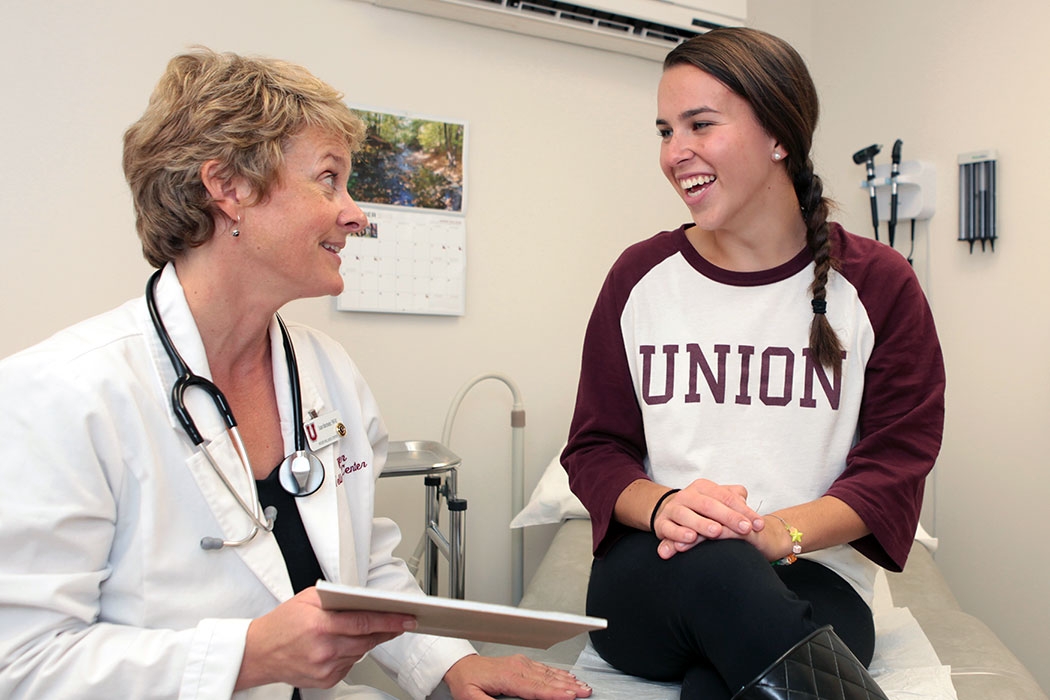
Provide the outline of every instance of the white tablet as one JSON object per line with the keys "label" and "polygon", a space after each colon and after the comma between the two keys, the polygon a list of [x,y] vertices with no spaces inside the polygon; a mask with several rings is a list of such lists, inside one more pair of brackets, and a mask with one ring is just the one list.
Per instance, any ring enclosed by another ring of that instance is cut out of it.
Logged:
{"label": "white tablet", "polygon": [[556,643],[586,631],[603,629],[608,625],[605,619],[558,612],[537,611],[510,606],[421,595],[414,595],[318,581],[316,587],[325,610],[350,610],[401,613],[414,616],[419,624],[416,632],[471,640],[545,649]]}

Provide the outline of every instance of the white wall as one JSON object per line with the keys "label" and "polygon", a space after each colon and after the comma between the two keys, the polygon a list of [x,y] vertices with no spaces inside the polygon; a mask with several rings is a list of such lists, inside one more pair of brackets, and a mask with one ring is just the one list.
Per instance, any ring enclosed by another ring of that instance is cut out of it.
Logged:
{"label": "white wall", "polygon": [[[918,227],[916,267],[929,292],[944,350],[948,380],[945,438],[926,515],[940,539],[939,562],[964,607],[988,623],[1032,671],[1045,690],[1050,688],[1050,634],[1050,601],[1046,594],[1050,568],[1046,538],[1050,473],[1043,441],[1050,423],[1050,308],[1047,304],[1050,215],[1046,206],[1046,167],[1050,154],[1046,115],[1050,107],[1050,47],[1043,32],[1050,21],[1050,4],[1030,1],[884,0],[877,3],[844,2],[824,3],[813,14],[813,50],[810,58],[823,98],[823,121],[818,140],[819,165],[843,209],[841,218],[852,230],[871,235],[866,194],[859,186],[864,170],[851,162],[851,153],[875,141],[885,147],[877,162],[888,163],[892,141],[902,138],[904,158],[931,161],[937,168],[936,213],[929,223]],[[992,252],[970,252],[966,244],[958,242],[958,154],[988,148],[999,150],[999,225],[1002,238]],[[908,232],[898,228],[898,249]]]}
{"label": "white wall", "polygon": [[[572,406],[580,342],[591,303],[608,266],[623,246],[685,218],[658,170],[653,122],[658,63],[381,9],[349,0],[182,2],[162,5],[116,0],[105,3],[7,1],[0,6],[0,76],[6,94],[0,120],[5,155],[0,172],[0,356],[24,347],[68,324],[141,293],[148,270],[139,253],[120,163],[121,133],[139,114],[168,57],[193,44],[296,60],[347,93],[350,101],[465,120],[470,123],[467,312],[462,319],[339,313],[329,299],[297,302],[286,314],[318,326],[346,345],[378,394],[394,439],[438,439],[450,398],[467,379],[487,370],[507,373],[522,387],[527,411],[527,484],[529,488],[564,439]],[[811,64],[824,104],[814,157],[848,228],[866,235],[870,230],[860,168],[849,159],[855,149],[876,142],[904,141],[904,157],[933,161],[938,169],[937,214],[920,228],[916,267],[930,294],[945,350],[950,385],[945,442],[926,518],[942,541],[939,561],[965,608],[981,616],[1050,688],[1049,604],[1043,592],[1050,570],[1044,542],[1050,478],[1037,438],[1047,431],[1050,339],[1045,301],[1048,216],[1042,201],[1048,155],[1045,118],[1050,103],[1050,49],[1039,31],[1050,22],[1050,5],[1014,0],[993,3],[947,0],[819,3],[803,0],[751,0],[751,23],[791,39]],[[498,602],[509,601],[508,548],[509,393],[489,382],[472,391],[460,412],[451,446],[465,459],[459,491],[469,500],[469,597]],[[955,156],[987,146],[1000,150],[1000,240],[994,253],[972,254],[956,240]],[[421,485],[384,481],[378,507],[403,523],[409,552],[421,527]],[[528,572],[551,534],[530,531]]]}

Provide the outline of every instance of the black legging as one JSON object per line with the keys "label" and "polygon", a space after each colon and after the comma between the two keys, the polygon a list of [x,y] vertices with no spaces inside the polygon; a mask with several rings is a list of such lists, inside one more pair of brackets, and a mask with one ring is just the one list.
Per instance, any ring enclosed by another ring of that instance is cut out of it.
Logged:
{"label": "black legging", "polygon": [[809,633],[828,623],[866,667],[874,652],[874,627],[870,608],[848,583],[825,566],[802,559],[789,566],[771,566],[754,546],[741,540],[706,541],[665,561],[657,555],[657,538],[649,532],[634,531],[618,541],[604,557],[593,561],[587,599],[587,614],[608,619],[608,629],[590,633],[592,644],[601,657],[620,671],[657,681],[682,681],[681,698],[727,699]]}

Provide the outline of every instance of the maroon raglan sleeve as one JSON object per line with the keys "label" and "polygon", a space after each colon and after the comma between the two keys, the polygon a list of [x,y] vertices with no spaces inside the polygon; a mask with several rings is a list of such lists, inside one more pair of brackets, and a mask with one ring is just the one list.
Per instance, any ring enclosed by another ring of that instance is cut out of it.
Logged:
{"label": "maroon raglan sleeve", "polygon": [[614,520],[614,506],[621,492],[633,481],[648,478],[643,465],[646,447],[642,416],[631,377],[621,325],[621,318],[633,287],[657,262],[677,252],[678,239],[685,240],[680,230],[673,232],[664,232],[625,251],[611,269],[600,292],[588,324],[584,341],[580,377],[574,414],[567,445],[561,456],[562,463],[568,474],[570,487],[591,514],[594,553],[599,557],[627,528]]}
{"label": "maroon raglan sleeve", "polygon": [[858,426],[858,440],[847,456],[846,469],[827,492],[853,507],[872,533],[852,543],[859,552],[891,571],[903,570],[913,541],[922,504],[925,480],[939,453],[943,429],[945,378],[944,364],[932,314],[924,294],[910,266],[898,253],[867,239],[856,238],[838,229],[843,273],[857,289],[874,330],[875,342],[865,373],[865,384]]}

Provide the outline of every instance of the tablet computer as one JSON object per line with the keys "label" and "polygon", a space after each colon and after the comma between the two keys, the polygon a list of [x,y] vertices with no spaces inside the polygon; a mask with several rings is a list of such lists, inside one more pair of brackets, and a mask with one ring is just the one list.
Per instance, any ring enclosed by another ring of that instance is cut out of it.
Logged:
{"label": "tablet computer", "polygon": [[318,581],[316,585],[324,610],[353,610],[398,613],[415,616],[418,626],[416,632],[471,640],[545,649],[559,642],[587,631],[606,628],[607,624],[605,619],[566,613],[539,611],[503,605],[396,592]]}

